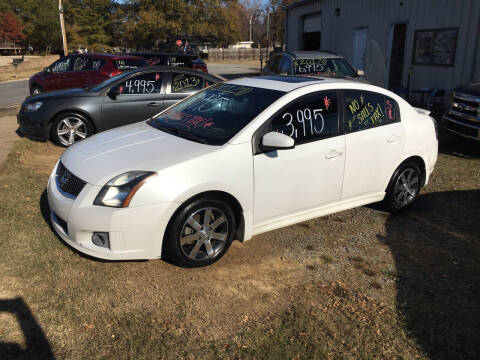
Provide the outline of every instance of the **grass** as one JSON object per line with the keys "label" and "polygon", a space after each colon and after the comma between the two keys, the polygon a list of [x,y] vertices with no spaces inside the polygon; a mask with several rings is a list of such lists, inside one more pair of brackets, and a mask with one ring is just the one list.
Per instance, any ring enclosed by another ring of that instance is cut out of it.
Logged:
{"label": "grass", "polygon": [[[234,243],[225,258],[211,267],[200,269],[181,269],[157,260],[142,262],[106,262],[84,257],[67,246],[53,234],[48,223],[48,208],[44,192],[49,173],[62,150],[50,144],[20,139],[0,167],[0,271],[0,351],[3,359],[55,357],[73,359],[98,358],[127,359],[175,358],[256,359],[341,359],[446,358],[461,355],[466,358],[480,355],[474,345],[478,335],[478,297],[474,297],[479,272],[478,257],[478,216],[479,160],[441,154],[434,178],[416,207],[399,216],[391,216],[379,210],[361,208],[325,217],[258,236],[246,244]],[[440,206],[443,197],[450,201],[452,196],[470,207],[462,213],[472,230],[465,231],[466,225]],[[443,300],[454,289],[458,296],[451,311]],[[442,286],[434,286],[429,280],[438,276]],[[450,185],[445,181],[452,178],[463,180]],[[447,187],[453,186],[467,194],[461,195]],[[436,314],[442,314],[443,323],[436,320]],[[462,327],[454,326],[453,316]]]}

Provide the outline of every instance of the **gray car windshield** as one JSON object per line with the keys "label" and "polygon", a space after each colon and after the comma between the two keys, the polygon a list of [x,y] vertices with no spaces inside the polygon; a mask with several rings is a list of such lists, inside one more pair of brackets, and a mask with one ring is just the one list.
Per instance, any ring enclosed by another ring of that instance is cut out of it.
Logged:
{"label": "gray car windshield", "polygon": [[344,58],[309,58],[307,59],[293,59],[293,65],[294,75],[307,76],[332,77],[353,77],[355,74],[353,69]]}
{"label": "gray car windshield", "polygon": [[212,145],[223,145],[260,113],[285,93],[281,91],[230,84],[221,83],[212,86],[194,95],[147,122],[151,126],[158,129],[190,140]]}

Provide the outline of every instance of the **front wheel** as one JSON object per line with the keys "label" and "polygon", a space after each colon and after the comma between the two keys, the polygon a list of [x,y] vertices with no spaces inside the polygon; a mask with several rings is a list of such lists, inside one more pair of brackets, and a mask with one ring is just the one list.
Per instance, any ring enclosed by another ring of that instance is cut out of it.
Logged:
{"label": "front wheel", "polygon": [[39,94],[43,92],[41,87],[38,85],[33,85],[31,88],[31,92],[30,90],[31,95],[35,95]]}
{"label": "front wheel", "polygon": [[407,207],[414,202],[420,192],[421,184],[421,172],[416,162],[407,162],[399,167],[395,172],[389,185],[384,202],[386,206],[390,211],[395,212],[399,211]]}
{"label": "front wheel", "polygon": [[164,240],[166,242],[164,247],[166,258],[175,264],[184,267],[199,267],[209,265],[217,261],[226,253],[232,242],[235,230],[235,220],[233,212],[229,205],[220,199],[210,198],[202,198],[194,201],[183,208],[172,220]]}
{"label": "front wheel", "polygon": [[94,133],[93,127],[88,119],[82,115],[77,113],[65,113],[56,117],[52,124],[50,132],[51,138],[56,144],[67,147],[72,145],[76,142],[84,139]]}

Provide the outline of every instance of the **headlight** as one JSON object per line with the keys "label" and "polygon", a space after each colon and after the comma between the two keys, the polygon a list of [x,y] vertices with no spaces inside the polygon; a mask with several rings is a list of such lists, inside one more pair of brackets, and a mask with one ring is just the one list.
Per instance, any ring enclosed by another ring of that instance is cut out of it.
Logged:
{"label": "headlight", "polygon": [[113,207],[128,207],[133,196],[144,183],[150,178],[157,175],[155,172],[143,171],[131,171],[122,174],[111,179],[101,190],[94,201],[94,205],[97,205]]}
{"label": "headlight", "polygon": [[34,112],[38,110],[42,105],[42,102],[28,102],[30,103],[26,103],[24,108],[26,112]]}

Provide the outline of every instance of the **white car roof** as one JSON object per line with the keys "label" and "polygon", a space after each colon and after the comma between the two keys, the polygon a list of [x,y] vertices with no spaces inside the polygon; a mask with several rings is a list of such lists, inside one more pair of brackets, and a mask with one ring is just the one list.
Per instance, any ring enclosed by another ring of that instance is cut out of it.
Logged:
{"label": "white car roof", "polygon": [[260,77],[247,77],[235,79],[227,82],[226,83],[246,86],[269,89],[287,92],[309,85],[330,84],[350,84],[358,82],[346,79],[330,78],[315,78],[295,76],[262,76]]}

